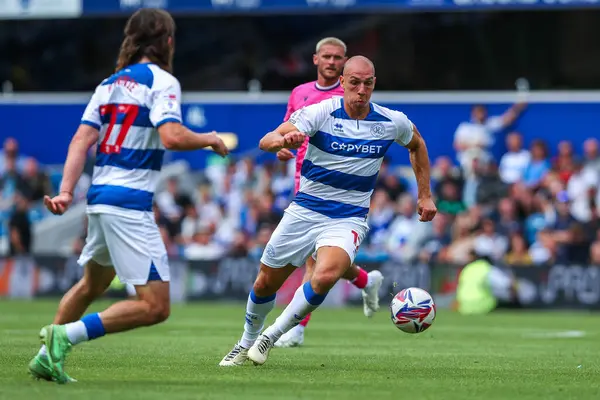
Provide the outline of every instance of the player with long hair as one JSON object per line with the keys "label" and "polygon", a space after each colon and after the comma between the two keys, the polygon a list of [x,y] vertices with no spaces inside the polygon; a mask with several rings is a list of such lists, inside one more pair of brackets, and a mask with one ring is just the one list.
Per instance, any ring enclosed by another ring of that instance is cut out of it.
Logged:
{"label": "player with long hair", "polygon": [[[147,8],[136,11],[126,23],[123,40],[117,62],[116,72],[97,86],[69,147],[59,194],[52,198],[44,197],[45,206],[54,214],[62,215],[72,203],[74,188],[82,172],[88,150],[93,146],[98,146],[92,181],[87,196],[88,229],[86,242],[78,262],[84,269],[84,277],[62,297],[52,324],[42,328],[40,332],[42,347],[29,365],[29,371],[35,378],[64,383],[71,381],[64,368],[65,359],[72,346],[110,334],[161,323],[169,317],[170,311],[168,256],[152,211],[154,192],[158,183],[165,150],[194,150],[209,147],[224,157],[229,151],[216,133],[197,134],[182,126],[181,109],[181,89],[178,80],[171,74],[174,51],[175,24],[170,14],[163,10]],[[137,298],[118,302],[101,312],[83,315],[91,303],[103,294],[117,274],[122,283],[134,285]]]}

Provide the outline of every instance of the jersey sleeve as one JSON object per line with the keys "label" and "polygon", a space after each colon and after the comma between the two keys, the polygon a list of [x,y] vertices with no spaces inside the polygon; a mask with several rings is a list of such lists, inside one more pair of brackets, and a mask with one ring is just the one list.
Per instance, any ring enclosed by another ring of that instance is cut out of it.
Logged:
{"label": "jersey sleeve", "polygon": [[304,133],[309,136],[313,136],[322,126],[331,112],[331,100],[330,100],[304,107],[292,113],[288,121],[296,127],[299,131]]}
{"label": "jersey sleeve", "polygon": [[161,80],[152,94],[152,103],[150,107],[150,121],[156,129],[165,123],[170,122],[182,123],[181,108],[181,88],[177,79],[170,75],[166,78]]}
{"label": "jersey sleeve", "polygon": [[92,96],[84,112],[80,122],[82,124],[88,125],[100,130],[102,123],[100,115],[100,104],[99,97],[97,89]]}
{"label": "jersey sleeve", "polygon": [[395,142],[405,147],[412,139],[413,135],[413,124],[404,113],[400,112],[394,112],[392,118],[392,119],[396,127],[396,137]]}

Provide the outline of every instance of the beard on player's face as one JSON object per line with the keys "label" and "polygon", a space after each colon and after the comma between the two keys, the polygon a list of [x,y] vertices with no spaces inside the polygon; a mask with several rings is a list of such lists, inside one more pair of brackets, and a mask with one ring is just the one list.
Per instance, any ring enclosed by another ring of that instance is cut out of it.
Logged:
{"label": "beard on player's face", "polygon": [[329,66],[319,66],[319,74],[326,79],[331,80],[337,80],[341,74],[341,69]]}

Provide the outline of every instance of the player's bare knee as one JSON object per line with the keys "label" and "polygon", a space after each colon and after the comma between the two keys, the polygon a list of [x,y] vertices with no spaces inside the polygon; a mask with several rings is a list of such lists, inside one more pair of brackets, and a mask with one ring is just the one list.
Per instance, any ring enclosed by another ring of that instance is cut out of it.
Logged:
{"label": "player's bare knee", "polygon": [[145,313],[146,325],[154,325],[165,321],[170,316],[170,304],[169,287],[168,282],[153,281],[148,283],[146,286],[135,286],[139,299],[146,304]]}
{"label": "player's bare knee", "polygon": [[87,277],[83,277],[77,284],[77,290],[80,295],[85,298],[91,301],[97,298],[103,294],[106,290],[106,286],[102,282],[98,282],[91,279]]}
{"label": "player's bare knee", "polygon": [[253,290],[256,295],[260,297],[265,297],[270,296],[275,293],[279,289],[275,285],[273,281],[270,277],[265,274],[260,274],[255,281],[253,286]]}
{"label": "player's bare knee", "polygon": [[312,277],[311,281],[311,285],[316,294],[324,294],[328,292],[335,284],[339,279],[339,275],[337,272],[329,270],[330,271],[325,271],[315,272]]}
{"label": "player's bare knee", "polygon": [[150,319],[153,324],[157,324],[161,323],[165,321],[169,318],[170,314],[170,304],[161,302],[162,303],[157,303],[152,305],[150,310]]}
{"label": "player's bare knee", "polygon": [[156,301],[141,300],[145,305],[145,325],[149,326],[161,323],[167,320],[170,314],[170,307],[169,303]]}

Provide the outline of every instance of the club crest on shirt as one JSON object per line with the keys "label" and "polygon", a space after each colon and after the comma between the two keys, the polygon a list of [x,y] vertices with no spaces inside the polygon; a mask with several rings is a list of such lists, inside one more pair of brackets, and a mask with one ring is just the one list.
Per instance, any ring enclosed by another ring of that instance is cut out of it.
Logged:
{"label": "club crest on shirt", "polygon": [[376,123],[371,126],[370,131],[373,137],[374,136],[376,138],[381,138],[384,134],[385,132],[385,128],[383,124],[379,123]]}

